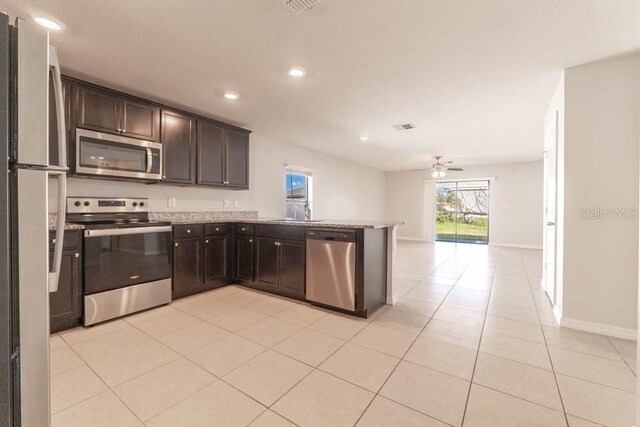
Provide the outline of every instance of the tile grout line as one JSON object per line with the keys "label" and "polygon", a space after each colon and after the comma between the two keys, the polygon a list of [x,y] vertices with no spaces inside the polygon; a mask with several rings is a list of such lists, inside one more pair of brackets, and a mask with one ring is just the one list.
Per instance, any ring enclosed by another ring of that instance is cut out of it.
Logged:
{"label": "tile grout line", "polygon": [[[553,374],[558,394],[563,412],[565,420],[566,425],[569,426],[568,415],[565,407],[564,402],[557,378],[557,374],[555,370],[552,358],[549,350],[549,346],[547,342],[546,334],[541,323],[539,328],[541,328],[545,346]],[[525,266],[525,273],[529,281],[530,290],[532,298],[534,296],[531,287],[531,283],[528,272]],[[540,322],[540,314],[537,310],[538,306],[535,298],[533,298],[535,307],[539,322]],[[522,260],[524,264],[524,259],[521,254]]]}
{"label": "tile grout line", "polygon": [[[496,268],[493,274],[490,290],[489,300],[484,314],[482,328],[481,327],[480,337],[477,350],[473,368],[469,382],[469,387],[466,399],[461,422],[461,426],[463,426],[465,422],[472,387],[474,383],[473,381],[478,360],[480,352],[480,348],[482,341],[486,320],[487,315],[491,301],[493,286],[498,265],[496,261]],[[497,259],[499,259],[500,251],[498,249],[498,255]]]}
{"label": "tile grout line", "polygon": [[631,371],[633,375],[637,378],[637,375],[630,365],[627,361],[625,357],[623,357],[623,356],[618,349],[613,343],[611,340],[611,337],[604,335],[606,338],[608,342],[609,342],[616,352]]}
{"label": "tile grout line", "polygon": [[[429,318],[426,324],[421,329],[402,356],[399,361],[383,383],[371,401],[367,406],[358,419],[355,424],[357,424],[368,409],[375,398],[379,396],[380,391],[384,388],[389,379],[395,372],[397,368],[404,359],[422,333],[427,327],[439,309],[443,306],[444,302],[449,295],[464,272],[468,268],[468,264],[458,278],[446,293],[434,312]],[[448,260],[452,258],[452,254],[445,260],[428,275],[425,277],[428,277]],[[446,424],[444,421],[427,414],[423,414]],[[417,412],[423,413],[412,408],[409,408]],[[412,289],[419,285],[417,283]],[[386,398],[384,395],[380,397]]]}

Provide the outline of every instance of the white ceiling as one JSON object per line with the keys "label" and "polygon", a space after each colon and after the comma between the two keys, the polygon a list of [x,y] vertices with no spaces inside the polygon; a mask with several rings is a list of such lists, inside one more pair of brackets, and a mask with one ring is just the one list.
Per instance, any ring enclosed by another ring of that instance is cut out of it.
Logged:
{"label": "white ceiling", "polygon": [[[207,114],[251,129],[260,134],[345,158],[385,170],[413,169],[429,165],[433,154],[443,154],[464,164],[541,159],[543,115],[563,68],[640,48],[640,1],[627,0],[328,0],[305,18],[294,17],[280,5],[280,0],[108,0],[0,0],[0,10],[25,18],[47,14],[65,22],[65,30],[52,36],[67,73]],[[291,80],[285,71],[296,64],[309,72],[303,80]],[[235,90],[242,97],[234,103],[220,97],[223,90]],[[390,126],[407,122],[417,124],[417,129],[400,133]],[[364,133],[371,137],[365,144],[358,139]]]}

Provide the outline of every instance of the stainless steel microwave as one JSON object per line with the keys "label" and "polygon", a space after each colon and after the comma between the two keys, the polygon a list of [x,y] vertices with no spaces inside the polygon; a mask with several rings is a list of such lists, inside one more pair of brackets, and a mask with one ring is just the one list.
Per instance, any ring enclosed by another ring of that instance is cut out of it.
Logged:
{"label": "stainless steel microwave", "polygon": [[87,174],[108,177],[120,177],[144,180],[160,180],[162,176],[162,144],[159,143],[78,128],[76,132],[76,151],[75,172],[79,174]]}

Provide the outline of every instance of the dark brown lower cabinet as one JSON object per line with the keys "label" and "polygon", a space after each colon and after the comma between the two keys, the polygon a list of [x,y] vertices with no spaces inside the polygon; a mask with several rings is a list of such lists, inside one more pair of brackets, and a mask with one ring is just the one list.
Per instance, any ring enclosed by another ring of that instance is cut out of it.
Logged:
{"label": "dark brown lower cabinet", "polygon": [[[174,226],[173,266],[173,283],[172,298],[176,299],[217,288],[229,283],[231,279],[233,249],[231,234],[227,232],[228,226],[219,224],[202,226],[201,224],[192,226],[188,225]],[[207,235],[209,227],[215,234]]]}
{"label": "dark brown lower cabinet", "polygon": [[208,289],[213,289],[224,285],[224,281],[230,278],[231,255],[230,238],[228,235],[215,235],[206,237],[205,236],[204,253],[204,275],[205,287]]}
{"label": "dark brown lower cabinet", "polygon": [[256,240],[256,274],[255,281],[261,284],[272,287],[277,288],[279,284],[279,273],[278,262],[279,256],[278,241],[274,239],[258,237]]}
{"label": "dark brown lower cabinet", "polygon": [[[81,244],[82,240],[80,231],[69,231],[65,233],[65,242],[63,246],[63,250],[60,273],[57,291],[49,293],[50,311],[50,332],[55,333],[81,325],[82,309],[82,249]],[[53,244],[56,233],[50,233],[50,263],[53,263]]]}
{"label": "dark brown lower cabinet", "polygon": [[254,240],[253,236],[242,235],[238,235],[235,240],[235,278],[246,281],[254,282]]}
{"label": "dark brown lower cabinet", "polygon": [[203,279],[203,246],[204,240],[200,238],[184,239],[174,241],[173,256],[173,286],[172,297],[175,299],[201,292],[204,290]]}
{"label": "dark brown lower cabinet", "polygon": [[255,278],[256,284],[262,287],[269,288],[278,293],[289,296],[300,297],[304,297],[305,287],[305,243],[301,241],[293,241],[260,237],[256,237],[256,273]]}
{"label": "dark brown lower cabinet", "polygon": [[305,243],[294,241],[281,241],[279,246],[280,252],[280,287],[290,292],[300,295],[305,295]]}

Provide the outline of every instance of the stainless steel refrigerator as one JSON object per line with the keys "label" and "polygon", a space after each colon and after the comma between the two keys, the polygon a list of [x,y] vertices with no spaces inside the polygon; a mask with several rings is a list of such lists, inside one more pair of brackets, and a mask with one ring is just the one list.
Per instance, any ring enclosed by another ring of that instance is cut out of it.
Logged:
{"label": "stainless steel refrigerator", "polygon": [[[66,184],[66,131],[59,66],[56,49],[50,46],[48,31],[28,21],[17,19],[12,23],[6,15],[0,13],[0,145],[3,154],[0,167],[0,347],[0,425],[46,426],[50,424],[49,377],[49,292],[56,292],[64,235]],[[49,159],[49,84],[50,78],[54,88],[56,111],[51,113],[56,115],[58,164],[51,165]],[[49,185],[57,186],[57,206],[53,207],[58,213],[57,232],[52,264],[50,263],[48,229]]]}

